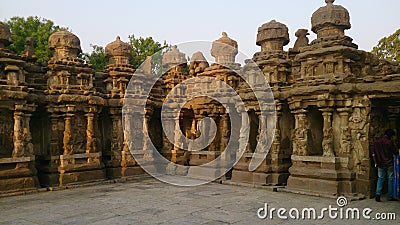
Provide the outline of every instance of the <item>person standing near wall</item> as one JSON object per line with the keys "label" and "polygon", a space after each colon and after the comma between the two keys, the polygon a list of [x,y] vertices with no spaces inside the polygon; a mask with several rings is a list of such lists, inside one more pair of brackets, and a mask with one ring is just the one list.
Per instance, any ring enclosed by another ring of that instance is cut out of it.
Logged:
{"label": "person standing near wall", "polygon": [[395,155],[394,160],[394,182],[393,197],[396,197],[399,201],[400,193],[400,157],[399,155]]}
{"label": "person standing near wall", "polygon": [[372,155],[375,165],[378,169],[378,178],[376,192],[376,196],[375,200],[379,202],[381,201],[380,197],[381,197],[383,185],[386,175],[388,178],[388,186],[387,201],[396,201],[398,200],[393,198],[394,159],[394,155],[399,155],[396,147],[395,142],[397,138],[393,129],[388,129],[383,136],[374,141],[373,148],[373,153]]}

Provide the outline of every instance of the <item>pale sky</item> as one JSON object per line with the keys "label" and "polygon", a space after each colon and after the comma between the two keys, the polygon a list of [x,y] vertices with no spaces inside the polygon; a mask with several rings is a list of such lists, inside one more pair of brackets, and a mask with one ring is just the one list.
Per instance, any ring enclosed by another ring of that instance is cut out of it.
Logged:
{"label": "pale sky", "polygon": [[[165,1],[145,0],[118,1],[70,0],[66,1],[44,0],[1,0],[0,15],[0,20],[3,21],[14,16],[37,16],[52,20],[58,25],[69,28],[76,35],[80,38],[83,52],[91,52],[90,44],[95,44],[103,46],[112,41],[119,35],[123,41],[127,41],[127,36],[131,34],[144,37],[151,36],[160,43],[165,40],[170,44],[177,44],[194,40],[211,41],[218,39],[223,31],[227,32],[229,36],[238,42],[239,50],[250,57],[261,48],[255,44],[258,27],[273,19],[288,25],[291,41],[286,48],[293,46],[295,41],[294,34],[298,28],[307,28],[312,35],[308,36],[311,40],[316,37],[311,31],[311,16],[314,11],[325,4],[325,0],[257,0],[253,1],[215,0],[186,1],[170,0]],[[352,28],[345,33],[354,39],[354,43],[358,44],[360,49],[370,51],[378,42],[381,37],[390,35],[400,28],[400,0],[336,0],[335,4],[343,5],[350,13]]]}

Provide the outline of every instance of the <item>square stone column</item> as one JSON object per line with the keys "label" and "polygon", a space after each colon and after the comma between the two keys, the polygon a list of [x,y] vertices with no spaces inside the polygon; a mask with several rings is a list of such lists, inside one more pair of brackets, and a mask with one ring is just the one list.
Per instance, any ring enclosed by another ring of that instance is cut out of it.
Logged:
{"label": "square stone column", "polygon": [[30,127],[30,120],[31,114],[36,108],[35,104],[18,103],[14,105],[13,118],[10,118],[11,123],[13,123],[13,149],[11,157],[4,158],[0,158],[0,167],[2,168],[0,171],[0,193],[16,191],[25,191],[35,189],[40,185],[37,176],[37,171],[34,165],[35,161],[35,157],[33,151],[32,137]]}

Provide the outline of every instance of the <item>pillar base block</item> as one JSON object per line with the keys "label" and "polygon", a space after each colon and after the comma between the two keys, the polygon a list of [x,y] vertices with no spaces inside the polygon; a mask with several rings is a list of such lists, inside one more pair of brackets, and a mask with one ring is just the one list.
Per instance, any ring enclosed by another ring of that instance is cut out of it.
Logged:
{"label": "pillar base block", "polygon": [[307,193],[328,195],[332,196],[345,195],[350,196],[356,194],[356,186],[355,173],[347,169],[348,158],[338,157],[308,156],[299,156],[293,155],[292,160],[293,166],[289,169],[290,175],[288,179],[287,189],[290,190],[299,191]]}

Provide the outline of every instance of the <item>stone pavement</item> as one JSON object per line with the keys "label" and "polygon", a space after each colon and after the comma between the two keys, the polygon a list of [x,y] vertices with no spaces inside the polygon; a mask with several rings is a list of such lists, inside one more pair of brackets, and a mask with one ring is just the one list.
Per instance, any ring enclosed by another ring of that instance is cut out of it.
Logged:
{"label": "stone pavement", "polygon": [[347,207],[357,207],[362,210],[367,207],[372,208],[372,217],[378,212],[393,212],[397,213],[395,221],[357,220],[330,220],[327,212],[323,220],[305,220],[279,219],[275,211],[273,219],[258,219],[257,214],[258,209],[268,203],[269,209],[273,207],[278,208],[284,207],[288,210],[296,206],[300,210],[306,207],[315,207],[318,213],[322,208],[330,206],[337,207],[336,200],[327,198],[302,195],[283,192],[275,192],[263,189],[214,183],[193,187],[180,187],[167,184],[151,178],[132,179],[127,182],[109,183],[69,189],[58,191],[52,191],[0,198],[0,224],[282,224],[286,223],[295,224],[398,224],[400,215],[400,202],[384,202],[378,203],[371,199],[350,202],[343,209]]}

